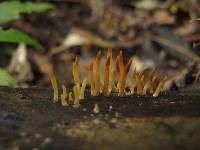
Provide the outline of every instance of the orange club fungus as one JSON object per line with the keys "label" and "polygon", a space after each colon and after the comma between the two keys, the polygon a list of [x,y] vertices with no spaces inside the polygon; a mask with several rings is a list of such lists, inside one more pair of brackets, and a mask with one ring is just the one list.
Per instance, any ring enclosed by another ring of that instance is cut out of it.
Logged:
{"label": "orange club fungus", "polygon": [[53,97],[54,102],[53,100],[54,104],[56,102],[58,102],[59,97],[58,93],[59,95],[58,90],[58,85],[56,77],[54,73],[52,71],[50,78],[52,85],[54,93],[54,99]]}
{"label": "orange club fungus", "polygon": [[101,56],[101,50],[100,50],[97,55],[96,58],[94,65],[95,67],[93,71],[94,71],[94,81],[95,85],[94,96],[98,96],[100,93],[101,84],[100,79],[100,70]]}
{"label": "orange club fungus", "polygon": [[[156,74],[156,69],[152,69],[148,76],[146,80],[145,79],[144,71],[140,71],[138,72],[134,69],[131,81],[130,87],[127,86],[127,77],[131,67],[133,64],[133,60],[129,58],[128,64],[124,65],[123,55],[121,50],[115,61],[115,71],[118,75],[117,80],[117,86],[114,82],[116,78],[113,74],[112,53],[112,49],[108,47],[106,59],[104,67],[104,74],[103,79],[101,79],[101,60],[102,54],[100,49],[94,61],[89,64],[86,68],[88,73],[87,78],[84,78],[81,84],[80,73],[80,61],[77,56],[75,60],[72,65],[72,72],[74,83],[73,89],[67,94],[66,86],[62,85],[63,92],[60,97],[61,97],[61,104],[68,107],[69,101],[73,101],[75,106],[80,106],[80,101],[85,99],[85,91],[87,84],[90,88],[90,92],[91,96],[98,96],[101,94],[105,96],[110,96],[113,92],[117,92],[119,96],[123,96],[135,94],[141,95],[145,95],[151,92],[154,97],[158,96],[161,91],[167,80],[167,77],[165,77],[159,81],[157,86],[155,86]],[[51,81],[54,92],[54,102],[59,102],[58,84],[54,72],[51,75]],[[126,89],[130,89],[130,92],[127,92]],[[102,85],[100,80],[103,80]]]}

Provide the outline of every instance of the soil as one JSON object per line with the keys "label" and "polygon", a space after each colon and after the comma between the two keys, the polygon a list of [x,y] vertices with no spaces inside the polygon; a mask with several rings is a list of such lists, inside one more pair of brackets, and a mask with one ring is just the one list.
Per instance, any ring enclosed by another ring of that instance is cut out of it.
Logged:
{"label": "soil", "polygon": [[[188,90],[163,93],[159,96],[155,98],[150,95],[142,96],[135,96],[137,95],[122,97],[113,96],[107,97],[102,96],[94,97],[86,96],[86,99],[81,103],[81,107],[75,108],[71,105],[63,108],[60,103],[52,103],[53,91],[49,88],[36,87],[24,89],[18,88],[14,89],[0,86],[0,149],[11,149],[15,150],[22,149],[35,149],[33,150],[43,149],[47,150],[54,149],[60,150],[65,149],[95,149],[100,150],[115,149],[132,149],[139,150],[150,149],[154,150],[159,149],[181,149],[190,150],[200,149],[199,136],[200,138],[200,90]],[[93,110],[95,104],[99,104],[100,112],[96,114]]]}

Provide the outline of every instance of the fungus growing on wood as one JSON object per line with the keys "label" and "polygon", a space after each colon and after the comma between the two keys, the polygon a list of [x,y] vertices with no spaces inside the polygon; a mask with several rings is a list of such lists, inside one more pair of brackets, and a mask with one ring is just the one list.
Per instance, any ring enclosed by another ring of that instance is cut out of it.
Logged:
{"label": "fungus growing on wood", "polygon": [[73,63],[73,68],[72,66],[73,72],[73,74],[74,82],[77,87],[77,92],[79,95],[80,91],[80,79],[79,75],[80,77],[80,72],[79,59],[77,56],[75,60]]}
{"label": "fungus growing on wood", "polygon": [[142,71],[138,73],[136,77],[137,90],[137,94],[140,95],[142,95],[143,84],[144,76],[144,72]]}
{"label": "fungus growing on wood", "polygon": [[98,96],[100,93],[101,88],[100,90],[101,86],[100,79],[100,70],[101,56],[101,51],[100,49],[96,57],[96,59],[94,65],[95,63],[95,68],[93,68],[94,70],[93,69],[94,73],[94,81],[95,87],[94,96]]}
{"label": "fungus growing on wood", "polygon": [[111,61],[110,56],[106,59],[105,69],[104,76],[104,80],[103,93],[105,96],[109,96],[110,92],[109,90],[110,84],[110,73],[111,73],[110,69],[111,69],[110,65]]}
{"label": "fungus growing on wood", "polygon": [[80,73],[79,68],[79,59],[77,56],[75,60],[73,63],[73,69],[72,67],[73,71],[73,76],[75,84],[80,84],[79,73],[80,75],[79,71]]}
{"label": "fungus growing on wood", "polygon": [[132,59],[129,60],[125,68],[124,67],[123,58],[122,51],[119,52],[121,53],[117,56],[116,61],[116,71],[117,71],[119,75],[119,79],[117,85],[117,87],[119,91],[119,96],[124,96],[125,94],[126,82],[128,73],[130,69],[132,63]]}
{"label": "fungus growing on wood", "polygon": [[132,78],[131,83],[131,87],[130,88],[131,94],[134,94],[135,93],[135,89],[137,86],[137,76],[136,69],[134,69]]}
{"label": "fungus growing on wood", "polygon": [[[110,47],[107,51],[106,61],[105,63],[104,74],[103,85],[101,85],[100,67],[101,59],[101,51],[99,51],[94,62],[92,62],[86,67],[88,72],[88,78],[83,80],[81,85],[80,74],[79,58],[77,56],[72,66],[73,70],[74,87],[73,85],[73,99],[71,91],[67,96],[67,91],[65,85],[62,86],[63,92],[61,95],[61,102],[62,106],[67,106],[68,104],[66,99],[68,95],[68,101],[72,101],[76,107],[80,107],[80,100],[85,99],[85,91],[88,80],[90,87],[92,97],[93,96],[97,96],[101,94],[101,89],[104,96],[110,96],[113,91],[118,93],[119,96],[131,95],[135,93],[139,95],[145,95],[148,91],[152,92],[154,97],[158,96],[164,85],[168,77],[165,77],[160,81],[155,89],[153,89],[154,85],[153,85],[156,78],[156,69],[153,69],[149,74],[147,79],[144,84],[145,75],[144,77],[144,71],[137,72],[136,69],[134,69],[130,87],[130,92],[126,92],[127,84],[127,77],[131,67],[133,61],[130,58],[128,62],[125,67],[124,65],[122,52],[121,50],[118,56],[117,56],[115,65],[117,74],[118,74],[118,78],[117,87],[115,87],[115,83],[113,79],[112,53],[112,49]],[[58,87],[56,78],[54,72],[51,75],[51,80],[54,92],[54,102],[58,102]],[[95,104],[94,110],[97,112],[99,108],[97,104]]]}
{"label": "fungus growing on wood", "polygon": [[59,95],[58,90],[58,85],[56,77],[54,73],[52,71],[50,78],[52,85],[54,93],[54,95],[53,102],[56,103],[54,102],[58,102],[58,97],[59,99],[58,93]]}
{"label": "fungus growing on wood", "polygon": [[[116,61],[115,65],[116,71],[118,74],[118,78],[119,78],[120,78],[120,71],[119,58],[120,60],[119,56],[119,54],[116,59]],[[117,85],[117,90],[119,87],[119,79],[118,79]]]}
{"label": "fungus growing on wood", "polygon": [[130,69],[132,63],[132,59],[130,59],[125,68],[125,70],[122,70],[121,77],[120,78],[121,80],[119,86],[119,96],[124,96],[125,94],[126,82],[128,73]]}
{"label": "fungus growing on wood", "polygon": [[156,69],[153,69],[150,73],[147,80],[145,85],[144,86],[142,91],[142,95],[146,95],[148,89],[151,90],[152,90],[153,84],[154,80],[155,82],[156,77],[155,72],[156,74]]}
{"label": "fungus growing on wood", "polygon": [[62,106],[68,106],[68,104],[66,100],[67,98],[67,91],[65,86],[63,84],[62,87],[63,93],[61,95],[61,102]]}
{"label": "fungus growing on wood", "polygon": [[78,92],[79,89],[77,88],[79,88],[77,84],[73,86],[74,102],[75,106],[79,107],[80,105],[80,96]]}
{"label": "fungus growing on wood", "polygon": [[107,58],[105,59],[108,59],[110,57],[109,71],[109,92],[111,92],[115,85],[114,86],[113,73],[112,60],[112,48],[108,48],[107,51]]}
{"label": "fungus growing on wood", "polygon": [[75,84],[73,88],[74,99],[74,103],[76,106],[80,106],[80,100],[83,99],[84,99],[84,95],[87,82],[87,79],[84,79],[82,83],[81,88],[79,84]]}
{"label": "fungus growing on wood", "polygon": [[122,51],[120,51],[119,58],[119,69],[121,70],[118,70],[122,73],[124,69],[124,64]]}
{"label": "fungus growing on wood", "polygon": [[120,86],[122,79],[124,70],[124,66],[123,59],[122,51],[119,52],[121,53],[117,56],[116,61],[116,71],[118,72],[119,76],[118,82],[117,85],[118,90],[119,88],[121,85]]}
{"label": "fungus growing on wood", "polygon": [[84,99],[85,95],[84,97],[85,91],[85,90],[87,83],[87,79],[85,78],[82,83],[80,91],[80,96],[79,97],[80,99]]}
{"label": "fungus growing on wood", "polygon": [[157,86],[153,94],[154,97],[157,97],[159,94],[162,88],[167,80],[167,76],[166,76],[161,80],[160,81]]}

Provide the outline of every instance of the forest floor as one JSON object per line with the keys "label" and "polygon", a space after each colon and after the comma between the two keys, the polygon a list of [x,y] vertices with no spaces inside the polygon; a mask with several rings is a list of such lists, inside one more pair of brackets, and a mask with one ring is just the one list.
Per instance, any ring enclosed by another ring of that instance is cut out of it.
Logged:
{"label": "forest floor", "polygon": [[[52,93],[51,89],[37,87],[24,89],[18,88],[14,89],[5,87],[0,87],[0,141],[1,149],[35,149],[33,150],[42,149],[97,149],[101,150],[108,149],[134,149],[138,150],[151,149],[193,149],[191,150],[200,149],[199,136],[200,138],[200,92],[195,89],[164,93],[155,98],[151,96],[136,96],[116,97],[118,96],[105,97],[101,96],[97,97],[88,97],[81,103],[81,107],[75,109],[73,106],[63,107],[59,103],[55,104],[52,101]],[[93,109],[95,104],[98,104],[100,112],[96,114]]]}
{"label": "forest floor", "polygon": [[[57,7],[50,11],[42,13],[21,14],[19,19],[4,25],[5,29],[13,28],[23,32],[33,37],[44,46],[44,51],[30,46],[10,44],[0,43],[0,67],[8,68],[9,72],[17,79],[20,87],[29,87],[31,88],[11,88],[0,86],[0,150],[17,150],[21,149],[44,150],[80,149],[105,150],[129,149],[140,150],[172,150],[190,150],[200,149],[200,85],[189,88],[199,76],[200,64],[199,50],[200,40],[199,11],[200,4],[198,0],[189,1],[185,0],[168,1],[158,0],[153,1],[141,0],[122,1],[118,0],[69,0],[61,1],[51,0]],[[49,88],[50,82],[49,77],[54,70],[59,83],[66,84],[72,83],[72,64],[76,57],[80,58],[81,77],[87,76],[85,66],[93,61],[99,49],[102,49],[102,63],[106,56],[106,50],[109,46],[113,48],[113,63],[120,50],[123,50],[124,59],[126,63],[130,57],[134,59],[134,65],[129,72],[136,70],[141,71],[147,69],[158,68],[158,78],[167,75],[171,81],[168,87],[168,91],[156,97],[150,95],[140,96],[135,95],[123,97],[114,96],[106,97],[102,96],[92,97],[86,91],[86,97],[79,108],[75,108],[71,105],[63,108],[60,103],[53,103],[53,91]],[[96,103],[99,107],[99,112],[93,110]],[[4,85],[1,80],[5,83],[5,78],[0,79],[0,85]],[[39,87],[31,87],[32,85],[45,86],[45,88]]]}

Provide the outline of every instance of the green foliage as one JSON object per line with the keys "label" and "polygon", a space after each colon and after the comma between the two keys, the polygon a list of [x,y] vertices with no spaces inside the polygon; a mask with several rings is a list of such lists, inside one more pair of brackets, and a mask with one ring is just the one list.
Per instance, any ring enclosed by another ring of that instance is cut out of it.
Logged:
{"label": "green foliage", "polygon": [[[24,3],[19,1],[14,0],[16,1],[9,1],[0,3],[0,25],[1,25],[2,25],[8,22],[19,18],[21,13],[42,12],[55,8],[53,7],[55,6],[49,3],[38,3],[28,2]],[[0,42],[19,43],[24,43],[26,44],[36,46],[34,47],[42,49],[42,46],[33,38],[24,33],[14,29],[4,30],[3,30],[1,26],[0,26]]]}
{"label": "green foliage", "polygon": [[8,48],[4,48],[3,51],[3,55],[8,56],[6,57],[11,57],[13,53],[16,49],[15,48],[7,47]]}
{"label": "green foliage", "polygon": [[19,31],[15,29],[4,30],[0,28],[0,42],[18,43],[23,43],[27,44],[32,45],[38,48],[42,48],[42,46],[34,39],[24,33]]}
{"label": "green foliage", "polygon": [[18,85],[17,80],[13,77],[4,69],[0,68],[0,85],[2,86],[17,87]]}
{"label": "green foliage", "polygon": [[[5,24],[20,17],[20,14],[25,13],[38,12],[38,13],[46,11],[54,8],[54,5],[53,5],[49,3],[42,3],[26,2],[22,2],[15,0],[10,0],[8,1],[0,2],[0,42],[9,43],[23,43],[29,45],[36,46],[34,47],[42,49],[42,46],[33,38],[26,34],[22,32],[12,28],[7,30],[5,30],[1,27]],[[0,68],[0,85],[6,86],[15,87],[18,85],[17,82],[17,80],[13,77],[4,69]],[[4,49],[4,54],[10,55],[13,51],[13,49]]]}
{"label": "green foliage", "polygon": [[24,3],[16,1],[11,1],[9,2],[2,2],[0,5],[0,24],[4,24],[15,19],[19,18],[21,13],[25,13],[38,12],[43,12],[54,8],[54,5],[53,5],[49,3],[38,3],[28,2]]}

